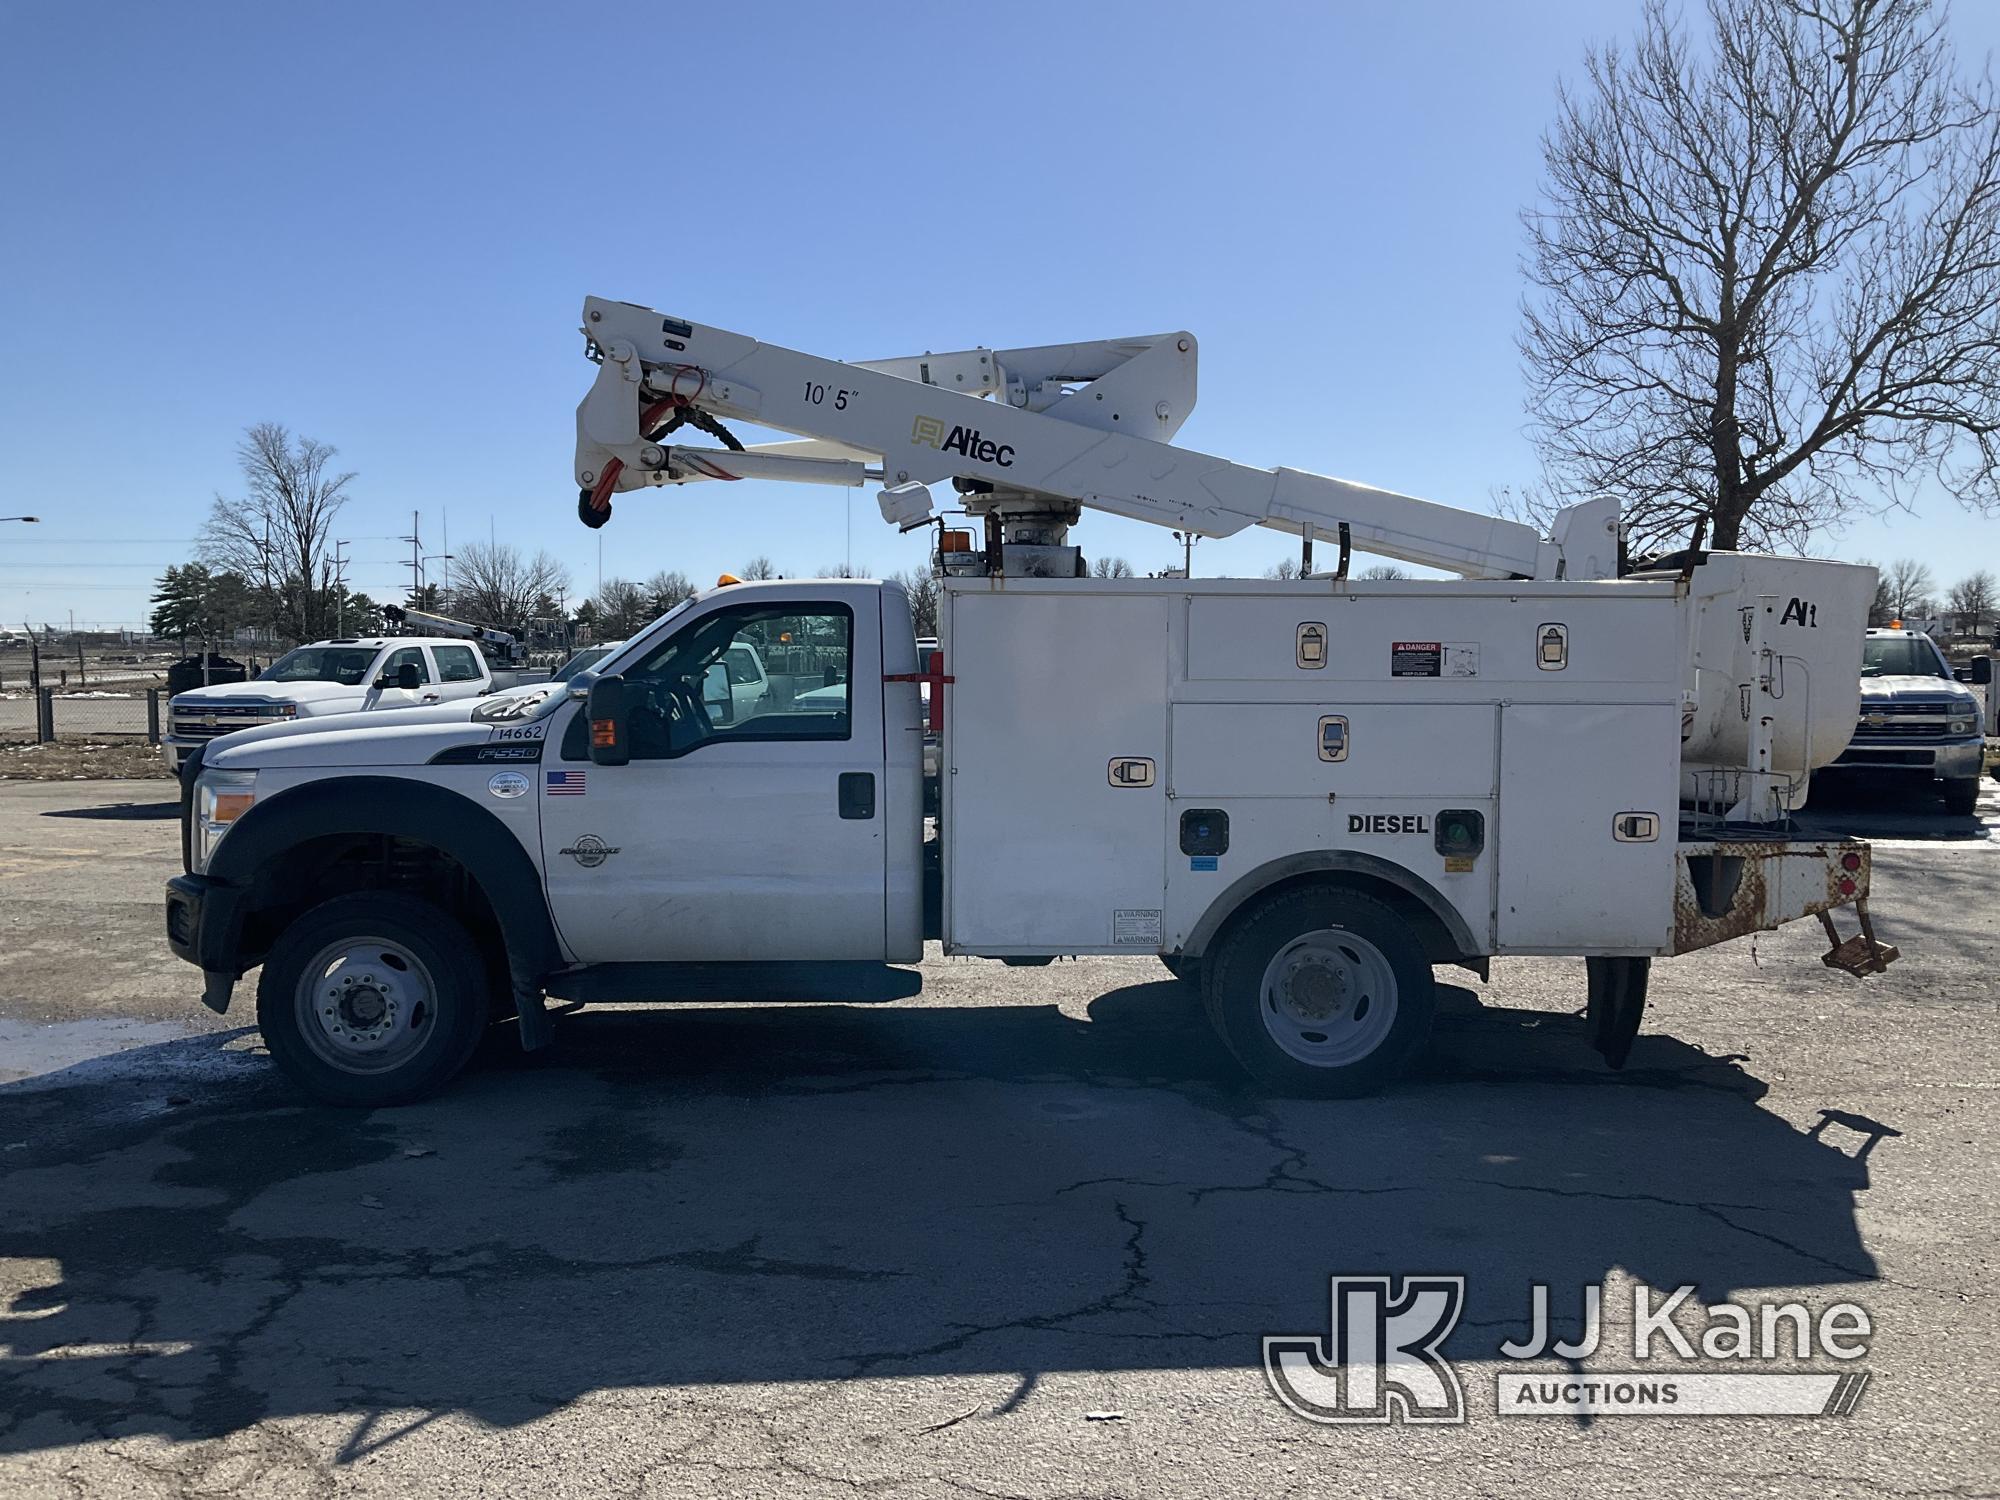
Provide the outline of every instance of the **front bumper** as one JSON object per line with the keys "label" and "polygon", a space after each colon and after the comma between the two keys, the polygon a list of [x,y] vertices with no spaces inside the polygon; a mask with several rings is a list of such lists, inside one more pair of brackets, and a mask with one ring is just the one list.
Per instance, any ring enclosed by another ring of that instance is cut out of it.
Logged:
{"label": "front bumper", "polygon": [[1922,773],[1944,781],[1974,780],[1981,774],[1985,757],[1985,741],[1978,737],[1954,742],[1870,742],[1851,744],[1828,770],[1843,772],[1883,772]]}
{"label": "front bumper", "polygon": [[201,875],[185,874],[171,878],[166,884],[166,927],[169,946],[176,956],[202,969],[206,980],[203,1001],[220,1014],[226,1011],[234,983],[244,970],[239,951],[244,917],[244,893],[236,886]]}

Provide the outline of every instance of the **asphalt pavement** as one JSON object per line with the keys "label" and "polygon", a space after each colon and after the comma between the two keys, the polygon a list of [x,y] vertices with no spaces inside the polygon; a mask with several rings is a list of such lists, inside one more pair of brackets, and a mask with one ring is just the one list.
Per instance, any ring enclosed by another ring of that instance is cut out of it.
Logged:
{"label": "asphalt pavement", "polygon": [[[402,1110],[350,1114],[300,1103],[275,1075],[247,1024],[248,985],[227,1018],[201,1009],[197,976],[165,951],[158,887],[178,865],[170,785],[47,782],[0,792],[0,1493],[15,1496],[256,1494],[1069,1496],[1625,1494],[1972,1495],[2000,1490],[2000,1326],[1994,1298],[2000,798],[1966,821],[1917,800],[1827,799],[1808,826],[1875,836],[1875,924],[1904,958],[1864,982],[1824,969],[1815,922],[1655,966],[1647,1026],[1624,1073],[1609,1073],[1584,1041],[1579,962],[1499,960],[1488,985],[1451,971],[1433,1053],[1408,1083],[1365,1102],[1313,1103],[1263,1098],[1221,1059],[1189,994],[1149,959],[1086,959],[1033,970],[930,957],[921,999],[880,1006],[593,1008],[563,1019],[553,1053],[525,1059],[500,1032],[447,1096]],[[1519,1365],[1554,1380],[1632,1369],[1632,1295],[1695,1285],[1681,1324],[1699,1331],[1703,1306],[1859,1303],[1873,1328],[1859,1361],[1780,1359],[1783,1371],[1866,1370],[1866,1388],[1845,1416],[1496,1415],[1501,1340],[1523,1336],[1533,1283],[1548,1285],[1559,1332],[1577,1335],[1584,1287],[1603,1289],[1604,1341],[1596,1354]],[[1443,1347],[1465,1390],[1464,1423],[1320,1425],[1285,1409],[1263,1373],[1263,1337],[1325,1334],[1331,1274],[1464,1276],[1466,1307]]]}

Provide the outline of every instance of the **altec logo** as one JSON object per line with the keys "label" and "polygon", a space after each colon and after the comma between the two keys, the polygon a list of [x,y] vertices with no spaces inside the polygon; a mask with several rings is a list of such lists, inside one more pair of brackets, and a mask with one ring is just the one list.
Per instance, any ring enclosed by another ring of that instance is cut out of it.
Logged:
{"label": "altec logo", "polygon": [[942,420],[919,415],[914,421],[911,440],[913,444],[930,446],[944,452],[955,452],[972,460],[1000,467],[1012,467],[1015,450],[1012,445],[998,444],[984,438],[979,430],[954,424],[947,432]]}

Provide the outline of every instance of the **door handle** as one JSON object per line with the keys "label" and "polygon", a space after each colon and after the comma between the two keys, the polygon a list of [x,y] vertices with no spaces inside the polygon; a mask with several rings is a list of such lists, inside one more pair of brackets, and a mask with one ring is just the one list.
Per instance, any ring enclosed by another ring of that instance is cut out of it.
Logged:
{"label": "door handle", "polygon": [[439,701],[439,694],[435,693],[424,694],[422,701],[427,702],[434,702]]}
{"label": "door handle", "polygon": [[840,818],[847,820],[867,820],[875,817],[876,797],[876,783],[874,773],[858,772],[840,773],[838,780],[838,805]]}

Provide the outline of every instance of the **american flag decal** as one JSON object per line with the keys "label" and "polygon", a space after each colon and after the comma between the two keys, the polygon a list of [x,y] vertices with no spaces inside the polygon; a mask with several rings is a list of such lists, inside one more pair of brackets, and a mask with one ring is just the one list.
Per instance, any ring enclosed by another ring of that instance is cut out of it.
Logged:
{"label": "american flag decal", "polygon": [[582,770],[546,771],[546,790],[548,795],[584,795],[586,791],[586,773]]}

